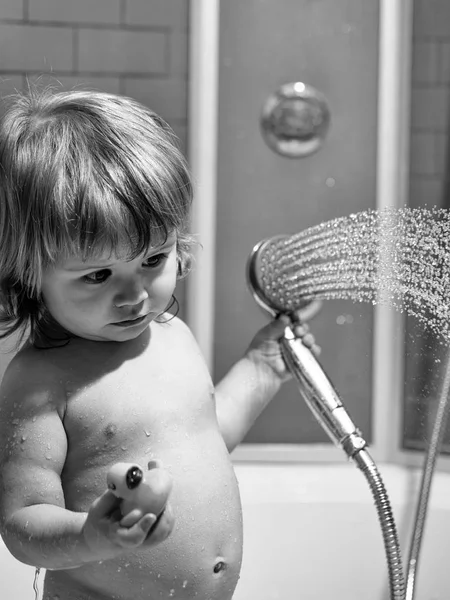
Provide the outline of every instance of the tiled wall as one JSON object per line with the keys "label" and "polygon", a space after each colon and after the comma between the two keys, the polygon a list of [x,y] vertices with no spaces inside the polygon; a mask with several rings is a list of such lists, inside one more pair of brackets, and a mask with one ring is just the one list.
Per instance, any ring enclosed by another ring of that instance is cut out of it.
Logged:
{"label": "tiled wall", "polygon": [[164,117],[177,132],[184,148],[186,137],[187,99],[188,14],[189,0],[0,0],[0,94],[4,95],[15,89],[22,89],[26,84],[26,78],[32,80],[39,76],[44,83],[50,81],[65,88],[84,87],[129,95],[149,106]]}
{"label": "tiled wall", "polygon": [[410,203],[416,207],[426,204],[450,207],[450,194],[447,173],[449,167],[448,148],[449,137],[450,87],[450,0],[414,0],[414,25],[412,79],[411,150]]}

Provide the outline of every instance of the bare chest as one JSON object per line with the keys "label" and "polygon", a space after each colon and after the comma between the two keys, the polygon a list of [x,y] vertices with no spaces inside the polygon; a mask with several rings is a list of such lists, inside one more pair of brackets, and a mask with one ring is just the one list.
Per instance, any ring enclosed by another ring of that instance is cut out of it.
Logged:
{"label": "bare chest", "polygon": [[160,345],[157,351],[149,350],[122,362],[112,361],[112,368],[102,368],[98,377],[85,378],[81,377],[68,382],[68,396],[64,424],[68,442],[68,451],[62,479],[64,486],[71,497],[75,497],[74,489],[84,489],[82,496],[86,502],[103,491],[106,472],[110,465],[119,461],[145,463],[156,458],[166,463],[178,463],[185,455],[193,460],[200,444],[207,438],[218,434],[212,383],[202,357],[193,347],[186,355],[187,349],[165,349],[165,345]]}

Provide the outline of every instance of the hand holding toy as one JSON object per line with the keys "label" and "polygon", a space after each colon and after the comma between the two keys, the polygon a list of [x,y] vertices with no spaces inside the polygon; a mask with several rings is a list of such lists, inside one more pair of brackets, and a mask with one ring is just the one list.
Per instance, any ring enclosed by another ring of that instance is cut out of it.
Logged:
{"label": "hand holding toy", "polygon": [[159,461],[151,461],[148,465],[148,470],[144,470],[140,465],[133,463],[117,463],[111,467],[107,474],[107,486],[121,501],[120,507],[123,518],[120,525],[128,526],[148,513],[154,514],[157,519],[163,512],[166,506],[168,498],[172,488],[172,479],[168,471],[161,467]]}

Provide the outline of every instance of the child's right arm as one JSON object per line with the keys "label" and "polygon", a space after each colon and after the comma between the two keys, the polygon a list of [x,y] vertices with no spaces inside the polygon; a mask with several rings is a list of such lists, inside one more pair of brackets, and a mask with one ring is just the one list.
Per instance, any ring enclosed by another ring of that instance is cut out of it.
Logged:
{"label": "child's right arm", "polygon": [[170,534],[171,518],[163,519],[147,539],[148,532],[157,518],[152,515],[145,515],[129,527],[120,527],[119,500],[108,490],[94,502],[87,513],[77,513],[66,509],[60,476],[66,459],[67,440],[62,421],[65,405],[65,394],[54,378],[50,381],[47,373],[31,376],[21,366],[19,359],[13,362],[7,370],[0,391],[0,532],[7,547],[18,560],[27,564],[48,569],[66,569],[75,568],[87,563],[116,557],[142,544],[151,545],[158,543]]}

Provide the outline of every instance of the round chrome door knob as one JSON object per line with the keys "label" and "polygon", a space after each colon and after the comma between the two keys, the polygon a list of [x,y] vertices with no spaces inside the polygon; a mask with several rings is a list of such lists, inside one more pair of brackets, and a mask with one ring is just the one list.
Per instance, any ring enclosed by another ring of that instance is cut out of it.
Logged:
{"label": "round chrome door knob", "polygon": [[286,83],[269,97],[263,107],[260,123],[263,138],[269,147],[278,154],[290,158],[300,158],[313,154],[322,146],[330,125],[330,113],[327,101],[323,95],[314,88],[301,82]]}

